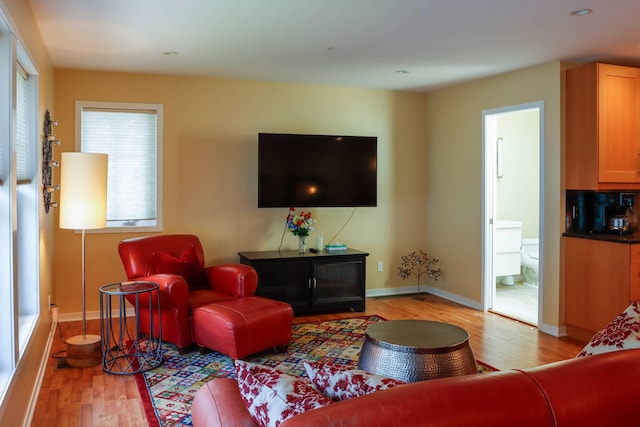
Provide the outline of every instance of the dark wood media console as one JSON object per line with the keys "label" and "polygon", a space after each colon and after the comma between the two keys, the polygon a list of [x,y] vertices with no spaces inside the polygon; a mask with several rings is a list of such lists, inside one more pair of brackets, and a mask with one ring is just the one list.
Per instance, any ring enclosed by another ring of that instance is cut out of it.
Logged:
{"label": "dark wood media console", "polygon": [[339,251],[322,251],[315,253],[308,252],[301,254],[296,251],[273,251],[239,252],[240,262],[255,268],[258,275],[258,288],[255,295],[287,302],[292,306],[296,315],[323,312],[349,310],[360,312],[365,311],[365,291],[366,257],[370,254],[354,249],[348,249]]}

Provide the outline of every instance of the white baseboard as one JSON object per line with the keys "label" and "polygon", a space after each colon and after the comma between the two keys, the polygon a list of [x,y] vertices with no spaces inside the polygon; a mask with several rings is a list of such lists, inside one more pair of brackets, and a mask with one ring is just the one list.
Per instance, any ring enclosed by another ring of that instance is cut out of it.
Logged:
{"label": "white baseboard", "polygon": [[413,294],[417,293],[417,287],[413,286],[414,287],[405,287],[387,288],[383,288],[368,290],[366,292],[366,297],[377,297],[392,296],[409,294]]}
{"label": "white baseboard", "polygon": [[538,328],[541,332],[557,337],[563,337],[567,336],[566,330],[566,326],[562,325],[564,326],[559,327],[551,325],[546,324],[542,324],[538,326]]}
{"label": "white baseboard", "polygon": [[427,286],[427,292],[440,297],[477,310],[482,311],[482,304],[478,302],[465,298],[461,297],[458,295],[447,292],[440,289]]}
{"label": "white baseboard", "polygon": [[[59,322],[63,323],[65,322],[78,321],[82,320],[82,312],[75,312],[73,313],[61,313],[59,316]],[[87,311],[86,314],[86,320],[95,320],[100,319],[100,311]],[[132,307],[130,307],[125,310],[127,317],[131,317],[135,316],[135,309]],[[119,313],[119,309],[114,309],[116,310],[112,310],[112,318],[118,318],[120,314]]]}
{"label": "white baseboard", "polygon": [[31,426],[42,384],[45,375],[48,362],[50,355],[52,345],[55,335],[57,325],[57,321],[53,321],[51,328],[45,347],[40,364],[33,390],[27,410],[26,417],[24,421],[23,427],[27,427]]}
{"label": "white baseboard", "polygon": [[[482,307],[481,303],[444,291],[441,289],[428,286],[421,286],[421,292],[426,292],[477,310],[482,311]],[[414,294],[418,292],[418,286],[408,286],[410,287],[387,288],[370,290],[366,292],[366,297],[379,297],[399,295]],[[539,331],[555,337],[562,337],[566,336],[566,328],[564,325],[559,327],[557,326],[545,324],[541,324],[537,327]]]}
{"label": "white baseboard", "polygon": [[[482,311],[482,305],[478,302],[444,291],[442,289],[425,286],[421,286],[421,292],[426,292],[443,298],[470,308]],[[378,297],[415,294],[419,291],[416,285],[407,287],[387,288],[368,290],[365,297]],[[542,324],[537,327],[543,333],[556,337],[562,337],[566,336],[566,329],[564,325],[560,327],[546,324]],[[75,313],[65,313],[59,315],[59,322],[82,321],[82,312]],[[86,313],[86,319],[91,320],[100,319],[100,311],[92,311]],[[133,307],[126,308],[126,316],[131,317],[135,316],[135,311]],[[119,310],[112,310],[112,317],[116,318],[119,317]]]}
{"label": "white baseboard", "polygon": [[[444,291],[440,289],[427,286],[420,286],[420,292],[426,292],[460,304],[477,310],[482,310],[481,304],[475,301],[460,297],[460,296]],[[407,286],[409,287],[386,288],[369,290],[365,293],[367,297],[379,297],[400,295],[415,294],[419,291],[417,286]]]}

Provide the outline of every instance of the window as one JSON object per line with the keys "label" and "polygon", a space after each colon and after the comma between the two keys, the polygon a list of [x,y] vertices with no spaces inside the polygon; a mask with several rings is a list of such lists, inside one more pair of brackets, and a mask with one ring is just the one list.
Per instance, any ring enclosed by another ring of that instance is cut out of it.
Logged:
{"label": "window", "polygon": [[16,350],[17,323],[14,314],[15,279],[13,258],[16,247],[14,238],[15,218],[15,187],[13,178],[11,141],[12,137],[12,125],[10,118],[12,113],[13,81],[13,69],[12,65],[15,55],[15,40],[12,36],[1,12],[0,15],[0,354],[0,402],[4,396],[17,364]]}
{"label": "window", "polygon": [[37,77],[32,70],[20,64],[25,60],[18,54],[18,63],[16,67],[16,103],[15,126],[15,166],[17,181],[17,222],[18,226],[17,241],[17,268],[18,290],[17,294],[19,327],[19,352],[21,356],[36,324],[39,309],[39,262],[37,254],[39,254],[38,217],[38,205],[41,200],[40,182],[37,178],[36,169],[37,150],[40,144],[37,138]]}
{"label": "window", "polygon": [[40,300],[39,265],[40,244],[39,235],[39,204],[41,200],[41,192],[36,162],[38,158],[38,78],[36,69],[0,11],[0,315],[0,402],[6,392],[11,381],[16,381],[14,374],[28,345],[39,316]]}
{"label": "window", "polygon": [[76,148],[83,152],[108,153],[107,227],[111,231],[131,231],[132,227],[139,231],[161,231],[161,168],[162,138],[162,105],[154,104],[133,104],[77,101],[76,107],[79,141]]}
{"label": "window", "polygon": [[19,63],[16,68],[16,147],[16,167],[18,183],[27,183],[31,182],[33,168],[32,163],[31,155],[33,139],[33,130],[30,125],[29,121],[30,109],[31,106],[29,88],[29,76]]}

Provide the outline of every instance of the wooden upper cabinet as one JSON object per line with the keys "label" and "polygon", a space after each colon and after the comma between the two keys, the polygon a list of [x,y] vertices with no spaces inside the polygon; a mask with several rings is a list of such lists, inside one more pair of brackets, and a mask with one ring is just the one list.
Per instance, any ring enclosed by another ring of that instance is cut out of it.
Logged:
{"label": "wooden upper cabinet", "polygon": [[593,63],[567,70],[566,79],[566,184],[568,189],[600,190],[619,189],[640,189],[640,68]]}

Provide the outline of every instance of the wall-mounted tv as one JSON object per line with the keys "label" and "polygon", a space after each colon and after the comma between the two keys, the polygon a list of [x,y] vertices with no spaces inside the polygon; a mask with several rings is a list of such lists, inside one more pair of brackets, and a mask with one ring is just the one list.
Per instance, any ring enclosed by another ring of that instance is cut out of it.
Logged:
{"label": "wall-mounted tv", "polygon": [[377,137],[367,136],[310,135],[259,133],[258,138],[258,208],[289,207],[372,207],[377,205]]}

